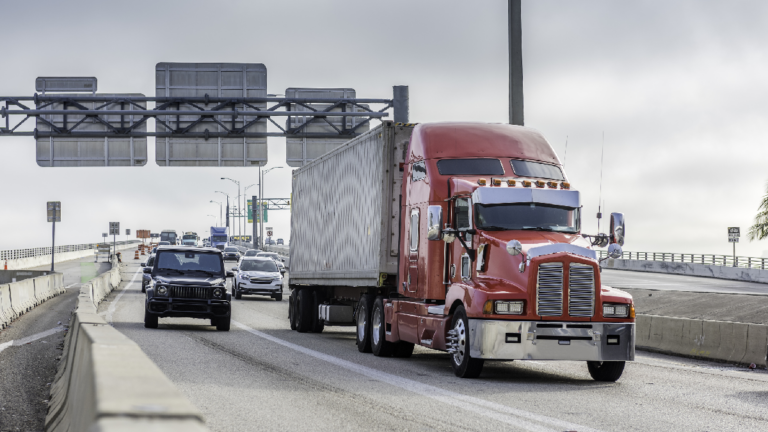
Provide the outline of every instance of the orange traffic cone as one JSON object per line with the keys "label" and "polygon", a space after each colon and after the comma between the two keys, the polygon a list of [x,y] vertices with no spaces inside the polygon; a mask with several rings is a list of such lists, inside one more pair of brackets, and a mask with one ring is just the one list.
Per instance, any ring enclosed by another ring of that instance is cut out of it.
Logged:
{"label": "orange traffic cone", "polygon": [[138,248],[135,252],[135,254],[134,259],[136,260],[140,259],[139,256],[139,252]]}

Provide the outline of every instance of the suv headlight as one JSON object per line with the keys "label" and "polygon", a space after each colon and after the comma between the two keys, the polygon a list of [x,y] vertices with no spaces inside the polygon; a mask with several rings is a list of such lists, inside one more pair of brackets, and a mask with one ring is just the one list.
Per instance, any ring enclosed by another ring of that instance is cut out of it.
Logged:
{"label": "suv headlight", "polygon": [[609,304],[607,303],[603,305],[603,316],[606,317],[621,318],[625,318],[629,316],[630,304]]}
{"label": "suv headlight", "polygon": [[168,292],[168,290],[166,286],[161,285],[157,287],[156,292],[159,296],[167,296]]}
{"label": "suv headlight", "polygon": [[215,288],[213,291],[213,293],[214,297],[219,298],[221,298],[223,294],[223,290],[220,288]]}
{"label": "suv headlight", "polygon": [[240,273],[238,277],[241,279],[249,279],[249,276],[248,275],[244,273]]}

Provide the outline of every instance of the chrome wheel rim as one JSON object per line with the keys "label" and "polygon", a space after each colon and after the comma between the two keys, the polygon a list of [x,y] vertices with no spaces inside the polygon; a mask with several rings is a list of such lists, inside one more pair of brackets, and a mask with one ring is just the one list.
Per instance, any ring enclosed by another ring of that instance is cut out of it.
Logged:
{"label": "chrome wheel rim", "polygon": [[372,322],[372,341],[374,345],[378,346],[380,338],[380,330],[382,321],[381,316],[381,311],[379,308],[375,308],[373,313]]}
{"label": "chrome wheel rim", "polygon": [[456,351],[453,355],[454,360],[457,365],[461,365],[463,361],[465,355],[466,347],[466,330],[463,319],[459,319],[454,326],[454,329],[456,333],[458,346]]}
{"label": "chrome wheel rim", "polygon": [[365,335],[365,323],[367,318],[366,316],[366,312],[364,308],[360,308],[357,318],[357,326],[358,340],[363,342]]}

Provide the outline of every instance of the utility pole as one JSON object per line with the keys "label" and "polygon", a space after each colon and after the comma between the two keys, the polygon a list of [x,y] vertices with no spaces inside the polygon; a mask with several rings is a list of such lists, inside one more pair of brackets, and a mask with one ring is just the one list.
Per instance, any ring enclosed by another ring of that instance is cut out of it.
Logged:
{"label": "utility pole", "polygon": [[522,38],[521,9],[521,0],[508,0],[508,36],[509,58],[509,123],[515,125],[524,126],[523,75]]}

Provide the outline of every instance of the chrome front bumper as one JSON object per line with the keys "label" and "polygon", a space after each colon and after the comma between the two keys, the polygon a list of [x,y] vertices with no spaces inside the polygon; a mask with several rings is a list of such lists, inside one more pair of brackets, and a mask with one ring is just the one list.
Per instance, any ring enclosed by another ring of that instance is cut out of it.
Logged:
{"label": "chrome front bumper", "polygon": [[590,361],[633,361],[635,353],[635,323],[559,322],[535,321],[512,321],[469,319],[470,345],[470,354],[474,358],[505,360],[567,360]]}

